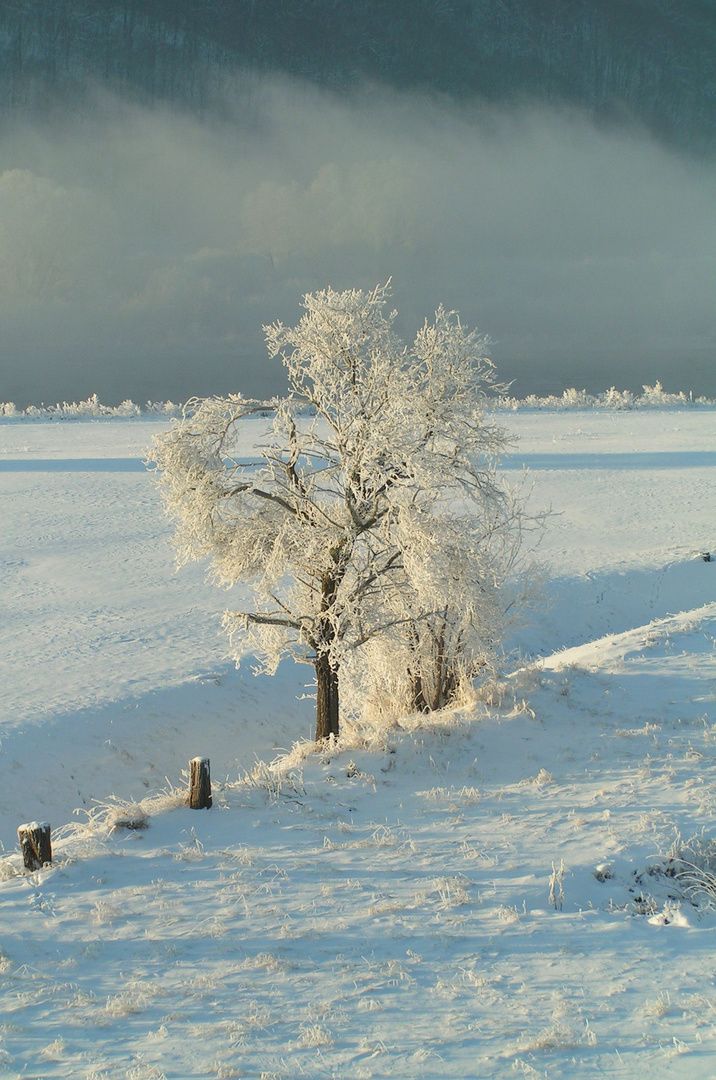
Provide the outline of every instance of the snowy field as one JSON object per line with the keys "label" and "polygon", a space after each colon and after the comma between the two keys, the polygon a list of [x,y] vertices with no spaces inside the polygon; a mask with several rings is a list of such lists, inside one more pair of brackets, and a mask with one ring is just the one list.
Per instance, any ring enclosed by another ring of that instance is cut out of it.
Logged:
{"label": "snowy field", "polygon": [[[716,1076],[716,792],[716,564],[700,557],[716,547],[716,410],[519,412],[501,417],[519,442],[506,467],[515,479],[528,467],[534,508],[554,511],[537,556],[548,566],[548,600],[531,624],[516,630],[499,700],[416,727],[413,721],[322,757],[292,745],[311,734],[313,703],[302,696],[310,669],[287,665],[271,680],[225,662],[217,615],[229,598],[206,584],[198,566],[176,572],[155,484],[141,464],[148,442],[167,420],[0,421],[0,563],[3,611],[0,652],[0,1077],[124,1080],[211,1078],[374,1078],[641,1077],[705,1080]],[[17,825],[35,819],[52,822],[56,862],[44,871],[23,874],[16,844]],[[211,757],[215,807],[205,812],[177,807],[188,759]],[[109,830],[103,804],[113,794],[149,827]],[[260,422],[245,425],[248,449]]]}

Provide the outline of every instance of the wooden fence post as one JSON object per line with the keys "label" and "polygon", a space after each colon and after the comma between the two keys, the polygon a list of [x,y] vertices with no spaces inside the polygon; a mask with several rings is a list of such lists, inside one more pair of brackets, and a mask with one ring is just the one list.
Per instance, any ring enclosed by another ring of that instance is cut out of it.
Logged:
{"label": "wooden fence post", "polygon": [[24,865],[26,869],[35,871],[52,862],[51,833],[51,825],[45,822],[31,822],[20,826],[18,830],[18,837],[22,852]]}
{"label": "wooden fence post", "polygon": [[210,773],[210,762],[208,758],[197,757],[190,761],[190,773],[189,806],[193,809],[211,808],[212,804]]}

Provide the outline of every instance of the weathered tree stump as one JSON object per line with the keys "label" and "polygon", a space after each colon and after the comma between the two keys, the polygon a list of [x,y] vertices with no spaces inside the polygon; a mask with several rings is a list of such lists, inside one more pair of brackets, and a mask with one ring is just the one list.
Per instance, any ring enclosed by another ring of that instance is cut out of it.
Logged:
{"label": "weathered tree stump", "polygon": [[32,871],[39,869],[52,862],[51,833],[51,825],[44,822],[31,822],[18,827],[18,838],[20,843],[25,868]]}
{"label": "weathered tree stump", "polygon": [[210,762],[208,758],[197,757],[190,761],[190,773],[189,806],[193,809],[211,808],[212,804],[210,773]]}

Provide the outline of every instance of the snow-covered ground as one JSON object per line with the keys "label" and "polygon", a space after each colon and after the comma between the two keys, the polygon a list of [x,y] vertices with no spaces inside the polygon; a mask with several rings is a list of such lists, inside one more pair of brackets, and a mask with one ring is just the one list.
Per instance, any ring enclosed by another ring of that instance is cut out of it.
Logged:
{"label": "snow-covered ground", "polygon": [[[3,613],[0,629],[0,1071],[0,1075],[25,1078],[398,1077],[673,1077],[700,1080],[716,1076],[715,916],[709,905],[709,871],[716,869],[715,675],[716,565],[699,557],[716,546],[716,410],[639,412],[521,412],[500,417],[520,441],[507,467],[515,481],[527,466],[535,507],[554,511],[537,556],[548,565],[548,603],[513,638],[522,655],[505,666],[502,702],[391,730],[327,757],[294,750],[274,769],[253,767],[310,736],[313,702],[302,698],[310,670],[287,665],[271,680],[227,664],[216,615],[230,599],[204,582],[201,567],[175,570],[155,485],[141,463],[150,438],[167,420],[0,421],[0,561]],[[16,828],[32,818],[52,822],[55,852],[53,868],[25,875],[16,850]],[[211,757],[215,802],[208,812],[173,807],[188,759]],[[94,809],[110,796],[144,804],[148,829],[107,831]],[[247,447],[255,437],[257,421],[246,424]]]}

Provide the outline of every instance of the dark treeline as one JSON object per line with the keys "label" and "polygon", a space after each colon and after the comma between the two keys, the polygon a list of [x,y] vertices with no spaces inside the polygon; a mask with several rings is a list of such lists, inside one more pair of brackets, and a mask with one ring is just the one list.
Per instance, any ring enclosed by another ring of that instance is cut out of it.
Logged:
{"label": "dark treeline", "polygon": [[405,89],[430,89],[463,99],[473,97],[496,101],[528,98],[573,104],[598,116],[634,116],[661,137],[693,150],[716,150],[716,5],[714,0],[102,0],[3,0],[0,12],[0,103],[42,107],[78,95],[88,79],[143,102],[171,100],[202,109],[221,96],[228,73],[282,72],[337,89],[348,88],[367,78]]}

